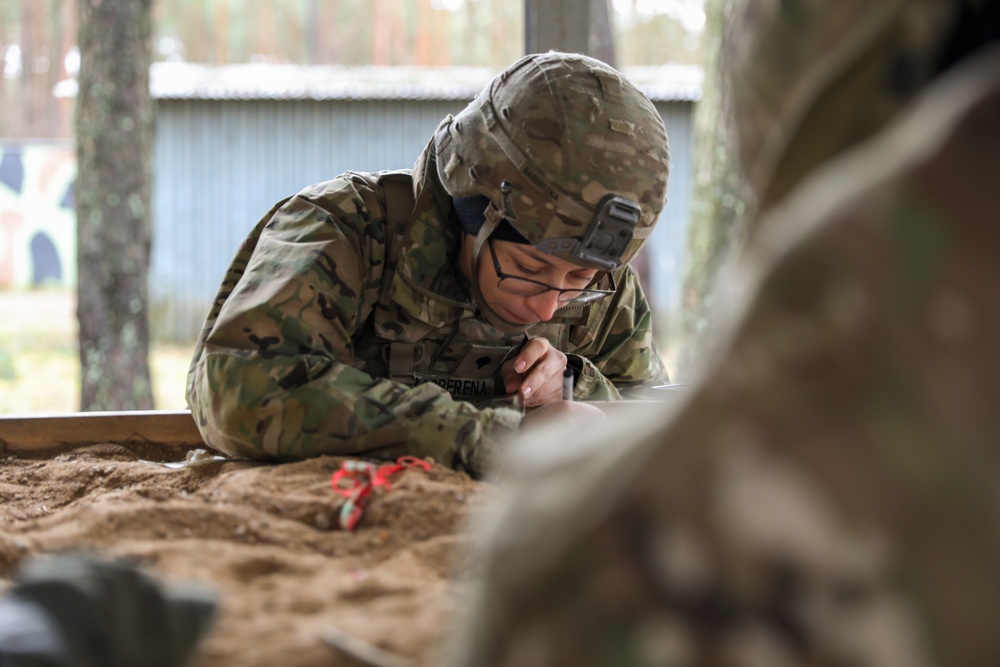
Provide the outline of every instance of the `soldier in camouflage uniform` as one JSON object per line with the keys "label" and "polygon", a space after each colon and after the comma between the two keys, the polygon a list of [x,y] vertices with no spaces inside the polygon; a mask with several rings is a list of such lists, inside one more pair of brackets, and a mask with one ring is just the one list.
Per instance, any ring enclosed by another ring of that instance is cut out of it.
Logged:
{"label": "soldier in camouflage uniform", "polygon": [[481,523],[481,580],[451,640],[451,667],[636,665],[782,667],[986,667],[1000,664],[1000,449],[1000,301],[993,292],[1000,280],[997,177],[1000,167],[1000,2],[935,0],[815,0],[799,3],[748,0],[740,7],[732,34],[731,93],[742,161],[761,204],[759,224],[737,274],[750,285],[713,358],[666,417],[642,412],[576,439],[542,433],[511,446],[503,495],[493,515]]}
{"label": "soldier in camouflage uniform", "polygon": [[629,262],[650,233],[665,202],[669,160],[665,126],[650,101],[612,67],[583,56],[551,52],[526,57],[497,76],[462,113],[444,120],[411,172],[349,173],[307,188],[275,206],[256,226],[233,259],[197,345],[187,383],[187,397],[206,444],[234,455],[285,461],[323,454],[428,457],[482,476],[501,443],[524,422],[564,414],[589,414],[586,405],[561,400],[564,369],[574,370],[576,400],[618,400],[627,389],[668,378],[652,339],[650,310]]}

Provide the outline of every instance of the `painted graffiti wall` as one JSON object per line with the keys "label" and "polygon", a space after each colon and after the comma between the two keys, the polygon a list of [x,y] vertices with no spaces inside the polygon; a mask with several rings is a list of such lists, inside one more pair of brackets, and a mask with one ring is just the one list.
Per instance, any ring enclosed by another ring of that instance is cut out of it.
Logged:
{"label": "painted graffiti wall", "polygon": [[76,174],[76,162],[73,147],[65,143],[0,143],[0,288],[21,288],[47,285],[74,286],[76,279],[76,235],[73,190]]}

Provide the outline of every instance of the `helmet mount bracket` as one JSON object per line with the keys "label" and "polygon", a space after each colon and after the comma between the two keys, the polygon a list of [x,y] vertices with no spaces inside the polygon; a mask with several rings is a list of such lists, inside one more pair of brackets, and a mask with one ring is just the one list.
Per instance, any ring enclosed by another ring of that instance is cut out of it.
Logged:
{"label": "helmet mount bracket", "polygon": [[641,218],[641,210],[638,204],[628,199],[615,195],[607,195],[599,203],[585,233],[581,239],[571,238],[546,239],[535,247],[549,254],[560,252],[567,253],[584,265],[597,267],[602,270],[609,271],[620,267],[623,263],[621,257],[628,247],[634,236],[635,229]]}

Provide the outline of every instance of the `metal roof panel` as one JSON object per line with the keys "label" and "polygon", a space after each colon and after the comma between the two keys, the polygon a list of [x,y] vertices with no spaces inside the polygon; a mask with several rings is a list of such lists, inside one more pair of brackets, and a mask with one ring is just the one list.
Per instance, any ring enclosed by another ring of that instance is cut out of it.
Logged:
{"label": "metal roof panel", "polygon": [[[488,68],[448,67],[307,66],[253,63],[217,67],[181,62],[158,62],[153,64],[150,75],[152,95],[159,99],[247,100],[264,99],[354,100],[359,99],[465,100],[473,98],[496,74]],[[692,66],[666,65],[658,67],[625,68],[624,73],[654,101],[694,101],[701,98],[702,68]]]}

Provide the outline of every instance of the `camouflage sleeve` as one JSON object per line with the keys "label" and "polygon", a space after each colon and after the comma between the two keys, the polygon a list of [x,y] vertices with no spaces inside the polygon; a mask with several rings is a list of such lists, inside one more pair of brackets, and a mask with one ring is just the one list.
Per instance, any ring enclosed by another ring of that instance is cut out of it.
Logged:
{"label": "camouflage sleeve", "polygon": [[379,295],[386,255],[384,211],[376,192],[360,175],[348,175],[304,190],[266,216],[236,256],[197,347],[188,380],[188,401],[207,445],[229,454],[257,459],[292,460],[325,454],[395,457],[404,454],[428,457],[480,476],[488,467],[494,448],[520,425],[521,414],[505,408],[478,409],[457,400],[431,382],[413,388],[364,373],[352,354],[352,337],[365,327]]}
{"label": "camouflage sleeve", "polygon": [[652,315],[637,275],[630,267],[622,272],[618,292],[591,315],[585,329],[592,339],[568,355],[570,365],[577,373],[575,396],[578,400],[618,400],[631,389],[645,385],[669,382],[669,376],[653,339],[652,328]]}

